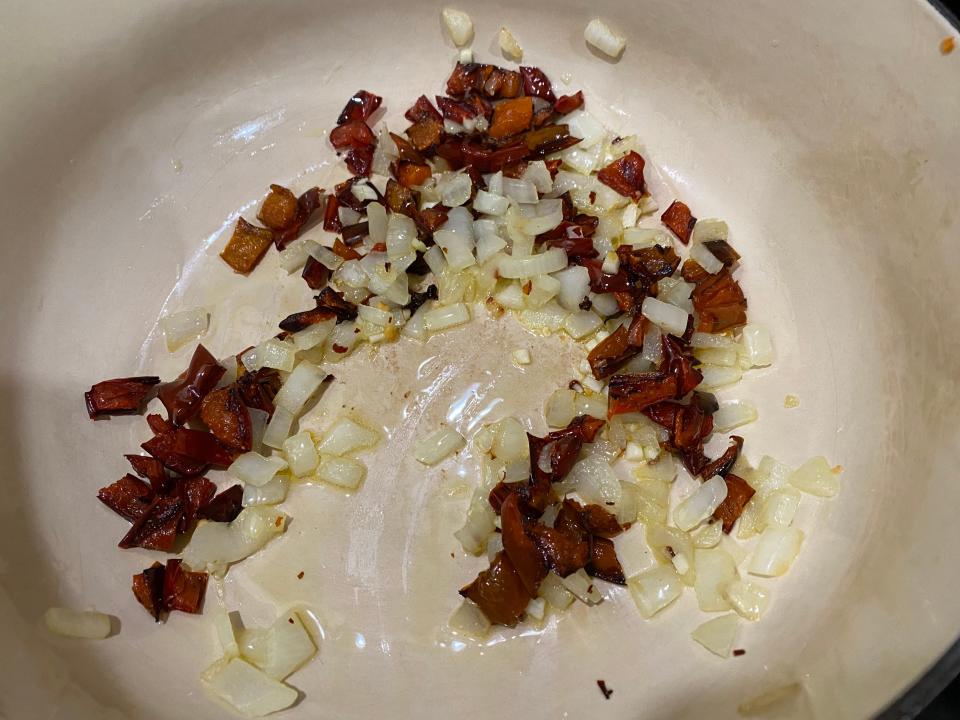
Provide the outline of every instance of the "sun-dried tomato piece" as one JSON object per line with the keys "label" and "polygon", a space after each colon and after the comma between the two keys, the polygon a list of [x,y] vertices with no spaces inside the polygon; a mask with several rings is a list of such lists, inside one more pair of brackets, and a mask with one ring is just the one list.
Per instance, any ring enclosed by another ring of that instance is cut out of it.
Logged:
{"label": "sun-dried tomato piece", "polygon": [[84,395],[88,415],[92,419],[107,415],[132,414],[140,412],[141,407],[154,386],[160,382],[160,378],[155,376],[140,376],[102,381],[92,386]]}
{"label": "sun-dried tomato piece", "polygon": [[292,240],[296,239],[323,202],[320,188],[314,187],[304,192],[297,200],[296,213],[290,225],[281,231],[275,233],[274,242],[278,250],[283,250]]}
{"label": "sun-dried tomato piece", "polygon": [[242,510],[243,486],[238,484],[230,487],[219,493],[204,505],[200,507],[197,513],[197,518],[218,522],[232,522]]}
{"label": "sun-dried tomato piece", "polygon": [[178,427],[193,418],[199,413],[202,400],[218,383],[226,371],[202,344],[198,344],[193,354],[187,371],[174,381],[163,384],[158,391],[158,397],[168,412],[170,422]]}
{"label": "sun-dried tomato piece", "polygon": [[200,612],[208,579],[208,574],[204,572],[192,572],[178,559],[169,559],[166,564],[164,576],[163,591],[163,602],[165,609],[195,614]]}
{"label": "sun-dried tomato piece", "polygon": [[178,533],[185,533],[189,531],[197,517],[200,508],[206,506],[213,498],[216,492],[216,485],[204,477],[192,477],[177,480],[171,491],[171,496],[180,498],[183,502],[183,511],[178,528]]}
{"label": "sun-dried tomato piece", "polygon": [[684,244],[688,243],[692,232],[697,220],[692,214],[688,206],[679,200],[675,200],[664,212],[661,216],[661,220]]}
{"label": "sun-dried tomato piece", "polygon": [[728,448],[721,456],[705,465],[701,470],[700,474],[703,479],[707,480],[717,475],[724,477],[730,472],[737,460],[742,449],[744,442],[743,438],[739,436],[730,436],[730,444]]}
{"label": "sun-dried tomato piece", "polygon": [[523,515],[519,511],[517,494],[511,494],[502,504],[500,513],[504,551],[510,559],[517,571],[523,584],[531,598],[536,597],[538,588],[548,571],[547,567],[537,545],[526,533]]}
{"label": "sun-dried tomato piece", "polygon": [[511,100],[505,100],[495,106],[493,120],[488,131],[490,137],[499,139],[509,137],[525,131],[530,128],[533,112],[533,105],[531,97],[521,97]]}
{"label": "sun-dried tomato piece", "polygon": [[643,157],[634,151],[630,151],[627,155],[614,161],[599,171],[596,178],[604,184],[610,187],[619,194],[637,201],[646,193],[646,185],[643,172],[645,164]]}
{"label": "sun-dried tomato piece", "polygon": [[251,451],[253,438],[251,417],[236,385],[231,385],[211,392],[202,400],[200,417],[214,435],[223,445],[237,452]]}
{"label": "sun-dried tomato piece", "polygon": [[164,609],[163,596],[165,568],[161,563],[155,561],[151,567],[132,577],[132,590],[139,603],[159,622]]}
{"label": "sun-dried tomato piece", "polygon": [[257,216],[258,220],[271,230],[281,231],[292,225],[296,218],[297,210],[297,198],[291,190],[276,184],[271,184],[269,193],[263,202]]}
{"label": "sun-dried tomato piece", "polygon": [[338,126],[331,131],[330,136],[331,143],[337,150],[353,149],[371,146],[376,143],[376,137],[366,123],[362,121],[353,121]]}
{"label": "sun-dried tomato piece", "polygon": [[610,400],[607,416],[611,417],[623,413],[641,411],[659,402],[674,398],[677,392],[677,379],[663,372],[645,372],[645,373],[613,375],[609,381],[608,391]]}
{"label": "sun-dried tomato piece", "polygon": [[[271,368],[262,368],[253,372],[244,372],[238,376],[237,386],[244,404],[249,408],[261,410],[272,415],[274,410],[273,400],[281,385],[279,372]],[[238,369],[243,367],[242,363],[238,363]]]}
{"label": "sun-dried tomato piece", "polygon": [[617,330],[602,341],[590,351],[587,358],[593,374],[596,379],[603,379],[612,375],[630,360],[641,352],[642,348],[630,344],[628,330],[622,324]]}
{"label": "sun-dried tomato piece", "polygon": [[742,513],[744,508],[756,491],[744,480],[738,476],[728,472],[724,478],[727,486],[727,494],[725,499],[715,511],[713,517],[723,523],[723,532],[729,534],[735,523]]}
{"label": "sun-dried tomato piece", "polygon": [[127,533],[119,543],[119,547],[126,549],[137,547],[154,550],[169,551],[173,546],[181,517],[183,513],[183,502],[180,498],[172,497],[156,497],[148,508],[133,524]]}
{"label": "sun-dried tomato piece", "polygon": [[161,494],[165,493],[170,479],[167,474],[163,464],[155,458],[149,456],[137,455],[125,455],[125,457],[130,463],[135,473],[141,477],[149,480],[151,487],[155,493]]}
{"label": "sun-dried tomato piece", "polygon": [[746,321],[747,301],[738,283],[731,275],[729,270],[725,268],[715,275],[708,275],[699,281],[691,294],[691,299],[700,319],[696,329],[702,332],[715,333],[744,325]]}
{"label": "sun-dried tomato piece", "polygon": [[154,491],[150,486],[131,474],[128,474],[115,482],[99,490],[97,496],[100,501],[115,512],[131,522],[136,521],[146,513],[154,497]]}
{"label": "sun-dried tomato piece", "polygon": [[403,186],[409,188],[422,185],[431,177],[432,173],[430,166],[426,164],[418,164],[402,161],[397,163],[396,172],[396,176],[399,183]]}
{"label": "sun-dried tomato piece", "polygon": [[740,260],[741,256],[726,240],[717,239],[715,240],[708,240],[703,243],[712,254],[727,268],[731,268]]}
{"label": "sun-dried tomato piece", "polygon": [[570,135],[568,126],[564,124],[555,124],[541,127],[530,131],[524,137],[524,141],[528,149],[537,156],[542,156],[561,151],[579,143],[580,139]]}
{"label": "sun-dried tomato piece", "polygon": [[522,617],[526,607],[531,599],[516,569],[504,551],[496,555],[489,568],[481,572],[472,583],[460,590],[460,594],[476,603],[487,618],[493,623],[513,627]]}
{"label": "sun-dried tomato piece", "polygon": [[274,234],[271,230],[258,227],[251,224],[241,217],[237,221],[234,231],[224,250],[220,253],[220,257],[238,273],[246,274],[252,271],[259,263],[269,247],[274,241]]}
{"label": "sun-dried tomato piece", "polygon": [[175,426],[158,414],[152,413],[146,416],[146,421],[152,432],[157,435],[175,431]]}
{"label": "sun-dried tomato piece", "polygon": [[661,338],[663,360],[660,366],[661,371],[673,376],[677,382],[677,399],[681,398],[696,388],[703,379],[702,373],[693,367],[693,360],[684,350],[678,341],[665,334]]}
{"label": "sun-dried tomato piece", "polygon": [[545,526],[541,523],[534,523],[530,529],[530,533],[544,557],[549,568],[563,578],[586,566],[590,558],[590,549],[589,542],[578,533],[573,534]]}
{"label": "sun-dried tomato piece", "polygon": [[415,149],[421,152],[425,152],[436,146],[443,137],[443,123],[434,119],[426,119],[415,123],[406,129],[406,133]]}
{"label": "sun-dried tomato piece", "polygon": [[416,101],[413,106],[406,111],[405,118],[412,123],[415,123],[422,120],[431,119],[442,122],[443,117],[430,101],[425,95],[421,95]]}
{"label": "sun-dried tomato piece", "polygon": [[365,90],[358,90],[347,102],[344,108],[340,114],[337,121],[337,125],[343,125],[350,122],[367,121],[380,106],[382,102],[382,98]]}
{"label": "sun-dried tomato piece", "polygon": [[554,109],[557,114],[567,114],[584,106],[584,97],[582,91],[579,91],[572,95],[565,95],[558,98],[554,104]]}
{"label": "sun-dried tomato piece", "polygon": [[550,103],[555,103],[556,97],[552,90],[551,82],[543,71],[536,67],[524,66],[520,66],[519,70],[523,81],[523,88],[525,95],[539,97]]}
{"label": "sun-dried tomato piece", "polygon": [[311,256],[307,260],[301,275],[304,280],[309,287],[314,290],[318,290],[326,286],[329,280],[331,270]]}
{"label": "sun-dried tomato piece", "polygon": [[539,128],[544,126],[551,121],[554,115],[552,108],[548,106],[544,108],[536,109],[535,108],[532,120],[532,128]]}
{"label": "sun-dried tomato piece", "polygon": [[368,177],[371,171],[374,152],[374,145],[359,147],[348,150],[344,157],[344,161],[346,165],[354,175]]}
{"label": "sun-dried tomato piece", "polygon": [[615,584],[626,585],[626,579],[615,549],[614,543],[610,540],[599,536],[593,536],[590,543],[590,560],[585,569],[589,575]]}

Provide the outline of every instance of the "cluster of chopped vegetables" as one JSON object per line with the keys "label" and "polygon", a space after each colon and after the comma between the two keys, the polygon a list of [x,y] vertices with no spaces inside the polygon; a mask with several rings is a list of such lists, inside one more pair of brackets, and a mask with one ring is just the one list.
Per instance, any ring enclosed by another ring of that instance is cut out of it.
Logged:
{"label": "cluster of chopped vegetables", "polygon": [[[298,272],[316,294],[315,306],[281,320],[277,336],[220,361],[198,344],[188,367],[178,378],[134,377],[98,382],[85,395],[90,418],[141,412],[155,396],[167,413],[146,416],[153,437],[141,445],[147,455],[126,455],[133,472],[99,491],[98,499],[132,524],[118,545],[183,554],[146,569],[132,579],[135,597],[158,621],[170,611],[200,612],[209,573],[221,574],[283,531],[288,517],[272,506],[284,501],[290,481],[312,478],[350,490],[359,488],[367,469],[355,455],[379,442],[379,435],[354,418],[339,418],[322,438],[295,429],[298,419],[333,376],[322,368],[344,360],[361,343],[380,344],[406,337],[418,340],[467,322],[479,307],[498,317],[508,310],[536,334],[565,333],[589,350],[580,376],[548,398],[545,418],[554,431],[538,438],[511,417],[482,429],[471,439],[482,455],[481,482],[458,536],[466,552],[489,555],[490,565],[460,592],[466,599],[449,624],[469,634],[483,634],[492,623],[509,626],[569,606],[575,598],[592,605],[604,599],[595,580],[629,586],[644,617],[652,617],[692,585],[702,610],[759,618],[769,592],[739,577],[740,551],[725,537],[738,526],[738,538],[760,535],[746,571],[770,577],[786,572],[804,536],[791,525],[801,490],[825,497],[837,491],[836,475],[821,457],[794,471],[767,457],[753,470],[742,456],[743,438],[731,435],[728,448],[712,460],[704,449],[712,436],[757,418],[749,403],[719,404],[710,391],[739,380],[744,370],[772,362],[770,334],[747,321],[747,301],[734,274],[740,259],[721,220],[699,220],[677,199],[661,214],[647,187],[642,146],[632,137],[612,137],[585,108],[582,92],[559,95],[540,69],[458,62],[441,97],[420,97],[404,114],[410,124],[402,135],[370,127],[382,98],[362,89],[349,99],[328,137],[352,174],[328,193],[315,186],[300,194],[273,184],[257,215],[261,228],[241,218],[220,257],[238,273],[251,273],[273,244],[287,273]],[[291,696],[270,684],[287,676],[225,642],[226,657],[206,678],[224,698],[260,681],[277,703]],[[640,522],[659,564],[628,580],[613,540]],[[432,465],[464,446],[463,436],[443,429],[419,442],[414,456]],[[719,655],[729,652],[736,615],[694,634]],[[669,511],[677,458],[697,485]],[[206,322],[194,312],[169,324],[179,345]],[[238,482],[220,490],[204,474],[223,469]],[[621,460],[631,478],[617,476]]]}

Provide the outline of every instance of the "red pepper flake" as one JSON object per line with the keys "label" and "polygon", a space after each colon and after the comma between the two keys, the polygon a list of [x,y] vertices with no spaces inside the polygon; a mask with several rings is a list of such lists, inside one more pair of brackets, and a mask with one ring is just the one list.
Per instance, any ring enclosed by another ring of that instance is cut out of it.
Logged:
{"label": "red pepper flake", "polygon": [[160,378],[155,376],[140,376],[102,381],[92,386],[89,391],[84,394],[88,415],[92,419],[108,415],[129,414],[138,413],[142,405],[154,386],[160,382]]}
{"label": "red pepper flake", "polygon": [[692,214],[688,206],[679,200],[675,200],[661,216],[661,220],[684,244],[688,244],[692,232],[697,220]]}
{"label": "red pepper flake", "polygon": [[610,187],[618,193],[637,201],[646,193],[646,185],[644,177],[645,160],[636,151],[630,151],[627,155],[614,161],[598,172],[597,177],[599,181]]}
{"label": "red pepper flake", "polygon": [[303,579],[303,578],[305,575],[304,571],[300,571],[297,575],[298,580],[299,579]]}
{"label": "red pepper flake", "polygon": [[746,650],[744,649],[739,648],[732,651],[732,655],[736,657],[742,656],[746,654]]}
{"label": "red pepper flake", "polygon": [[554,110],[559,114],[567,114],[584,106],[584,97],[582,91],[579,91],[572,95],[565,95],[558,98],[554,105]]}
{"label": "red pepper flake", "polygon": [[604,680],[599,678],[596,682],[605,699],[609,700],[613,693],[613,690],[608,688]]}
{"label": "red pepper flake", "polygon": [[336,343],[331,344],[331,348],[335,353],[341,354],[347,352],[348,348],[344,346],[340,345]]}

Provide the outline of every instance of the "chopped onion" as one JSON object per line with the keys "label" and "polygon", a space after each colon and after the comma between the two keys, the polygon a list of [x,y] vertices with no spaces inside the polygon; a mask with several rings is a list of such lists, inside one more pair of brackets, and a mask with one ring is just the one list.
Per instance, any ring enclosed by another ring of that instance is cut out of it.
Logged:
{"label": "chopped onion", "polygon": [[519,203],[530,204],[534,204],[538,203],[539,197],[536,186],[530,181],[505,177],[502,179],[503,195]]}
{"label": "chopped onion", "polygon": [[545,419],[549,426],[559,428],[564,428],[575,418],[575,401],[577,393],[573,390],[565,388],[561,388],[553,392],[547,400],[545,408]]}
{"label": "chopped onion", "polygon": [[510,279],[522,279],[532,277],[537,275],[554,273],[568,266],[566,252],[560,248],[551,248],[541,253],[525,257],[519,257],[507,256],[501,259],[499,266],[499,276]]}
{"label": "chopped onion", "polygon": [[500,306],[508,309],[521,310],[525,308],[526,304],[524,294],[520,285],[517,281],[501,281],[501,287],[495,291],[493,297]]}
{"label": "chopped onion", "polygon": [[242,633],[240,640],[240,652],[243,658],[260,668],[266,675],[276,680],[283,680],[302,666],[316,654],[316,647],[310,635],[305,628],[299,615],[294,611],[279,616],[271,626],[264,630],[247,630]]}
{"label": "chopped onion", "polygon": [[336,323],[336,318],[331,319],[310,325],[302,330],[294,333],[291,337],[295,346],[298,350],[308,350],[324,344],[332,331]]}
{"label": "chopped onion", "polygon": [[281,370],[289,373],[293,368],[296,358],[296,346],[291,342],[278,340],[274,338],[270,338],[255,347],[241,354],[241,361],[247,370],[253,372],[265,367]]}
{"label": "chopped onion", "polygon": [[469,201],[473,190],[471,177],[462,171],[441,174],[437,179],[437,189],[440,194],[442,204],[450,208],[462,206]]}
{"label": "chopped onion", "polygon": [[581,568],[561,580],[562,585],[574,595],[578,599],[586,604],[591,605],[597,604],[603,600],[601,593],[597,590],[595,581]]}
{"label": "chopped onion", "polygon": [[381,438],[377,432],[362,425],[349,418],[339,418],[326,432],[323,439],[317,446],[318,453],[325,455],[343,456],[375,446]]}
{"label": "chopped onion", "polygon": [[576,415],[585,415],[601,419],[606,419],[608,410],[608,399],[606,395],[600,394],[594,394],[590,395],[582,394],[577,394],[575,401]]}
{"label": "chopped onion", "polygon": [[565,318],[563,326],[564,330],[575,340],[579,340],[588,336],[595,332],[603,324],[598,315],[589,310],[580,310],[571,313]]}
{"label": "chopped onion", "polygon": [[765,494],[762,503],[758,526],[762,528],[769,527],[786,527],[792,524],[795,515],[801,498],[798,490],[792,487],[784,487]]}
{"label": "chopped onion", "polygon": [[722,522],[713,522],[700,527],[693,535],[693,539],[695,548],[704,549],[716,547],[720,542],[723,536],[722,527]]}
{"label": "chopped onion", "polygon": [[237,457],[227,470],[230,475],[245,484],[261,487],[271,481],[276,474],[287,469],[287,461],[280,457],[276,456],[265,457],[254,452],[247,452]]}
{"label": "chopped onion", "polygon": [[314,364],[304,360],[299,363],[283,384],[274,399],[275,405],[286,409],[295,415],[300,413],[305,405],[321,386],[326,377],[326,373]]}
{"label": "chopped onion", "polygon": [[387,257],[391,260],[396,260],[412,252],[412,243],[417,237],[417,229],[413,220],[407,216],[396,213],[391,213],[387,222],[385,243],[387,250]]}
{"label": "chopped onion", "polygon": [[734,559],[722,547],[716,547],[711,549],[697,549],[694,553],[695,580],[694,588],[700,610],[706,612],[718,612],[731,609],[721,592],[721,588],[737,578],[737,571]]}
{"label": "chopped onion", "polygon": [[168,351],[172,353],[207,332],[209,324],[209,313],[203,308],[194,308],[169,315],[161,319],[160,323]]}
{"label": "chopped onion", "polygon": [[663,355],[662,348],[662,334],[658,325],[651,324],[644,335],[643,340],[641,357],[658,367],[662,360]]}
{"label": "chopped onion", "polygon": [[777,489],[786,485],[792,472],[790,467],[770,456],[763,456],[755,472],[751,473],[749,478],[745,478],[756,491],[765,491]]}
{"label": "chopped onion", "polygon": [[498,195],[504,195],[503,186],[503,175],[502,171],[498,171],[495,173],[489,174],[484,176],[484,180],[487,186],[488,192]]}
{"label": "chopped onion", "polygon": [[672,242],[669,237],[664,231],[657,229],[637,227],[623,229],[623,244],[629,245],[638,249],[659,245],[663,247],[672,247]]}
{"label": "chopped onion", "polygon": [[530,291],[526,297],[526,305],[533,308],[540,307],[555,297],[559,291],[561,286],[559,281],[552,276],[548,275],[539,275],[532,278],[530,285]]}
{"label": "chopped onion", "polygon": [[444,7],[441,12],[441,16],[448,33],[453,41],[458,47],[462,47],[470,43],[473,38],[474,29],[471,17],[465,12],[449,7]]}
{"label": "chopped onion", "polygon": [[206,568],[214,572],[221,571],[228,565],[248,557],[266,545],[271,539],[285,530],[287,517],[284,513],[269,506],[257,506],[243,509],[233,522],[229,523],[203,521],[199,523],[183,553],[183,560],[194,569]]}
{"label": "chopped onion", "polygon": [[469,322],[470,318],[469,310],[465,304],[461,303],[456,303],[451,305],[436,307],[429,311],[424,316],[424,322],[426,330],[430,333],[435,333],[445,329]]}
{"label": "chopped onion", "polygon": [[507,243],[498,235],[492,233],[489,233],[478,236],[476,243],[476,253],[477,261],[482,264],[484,263],[506,247]]}
{"label": "chopped onion", "polygon": [[702,365],[700,369],[703,376],[703,380],[698,388],[700,390],[710,390],[737,382],[742,378],[742,371],[736,367],[727,367],[711,365]]}
{"label": "chopped onion", "polygon": [[279,254],[278,257],[280,266],[289,274],[290,274],[302,268],[310,256],[309,252],[312,246],[317,245],[314,241],[307,238],[299,238],[288,244]]}
{"label": "chopped onion", "polygon": [[358,317],[362,320],[373,325],[385,326],[391,322],[392,318],[392,314],[380,308],[369,305],[360,305],[358,308]]}
{"label": "chopped onion", "polygon": [[473,209],[480,213],[497,216],[505,214],[509,206],[509,200],[505,197],[493,194],[484,190],[478,190],[474,199],[473,205]]}
{"label": "chopped onion", "polygon": [[338,218],[343,226],[353,225],[359,223],[362,217],[360,213],[345,205],[340,205],[338,209]]}
{"label": "chopped onion", "polygon": [[594,18],[587,25],[584,32],[585,41],[591,46],[612,58],[617,58],[623,51],[627,40],[598,18]]}
{"label": "chopped onion", "polygon": [[290,434],[295,419],[294,414],[282,407],[276,407],[272,416],[263,434],[262,441],[263,445],[276,449],[281,448],[283,443]]}
{"label": "chopped onion", "polygon": [[414,448],[414,457],[421,463],[425,465],[434,465],[440,462],[453,453],[461,449],[465,444],[465,440],[461,434],[451,428],[443,427],[417,442]]}
{"label": "chopped onion", "polygon": [[730,337],[724,334],[712,334],[700,332],[694,332],[691,337],[690,345],[694,348],[709,348],[728,349],[736,351],[739,345]]}
{"label": "chopped onion", "polygon": [[544,161],[542,160],[536,160],[528,163],[520,179],[526,181],[533,183],[537,190],[541,195],[552,192],[553,186],[553,179]]}
{"label": "chopped onion", "polygon": [[629,579],[628,586],[632,596],[642,616],[647,619],[651,618],[676,600],[683,593],[683,583],[674,568],[668,565],[661,565],[646,571]]}
{"label": "chopped onion", "polygon": [[361,462],[352,458],[336,457],[322,457],[315,476],[322,481],[349,490],[357,489],[366,475],[366,466]]}
{"label": "chopped onion", "polygon": [[473,555],[478,555],[482,553],[487,543],[487,539],[495,530],[495,515],[485,495],[473,500],[468,510],[464,526],[454,534],[466,552]]}
{"label": "chopped onion", "polygon": [[[587,296],[591,301],[593,310],[605,317],[609,317],[620,312],[620,309],[614,296],[608,293],[599,294],[590,292]],[[576,266],[568,269],[580,269],[584,271],[584,274],[587,278],[587,284],[589,287],[589,279],[587,269],[580,266]],[[555,276],[559,275],[558,272]]]}
{"label": "chopped onion", "polygon": [[111,630],[111,617],[104,613],[93,611],[80,611],[59,607],[49,607],[44,614],[44,623],[49,632],[60,636],[87,639],[104,639],[110,636]]}
{"label": "chopped onion", "polygon": [[824,457],[820,456],[809,460],[802,465],[789,476],[788,482],[795,487],[804,492],[821,497],[833,497],[840,489],[839,480]]}
{"label": "chopped onion", "polygon": [[[378,202],[373,202],[366,207],[368,227],[368,233],[370,241],[374,243],[388,243],[388,231],[390,219],[397,217],[401,217],[405,218],[406,216],[391,215],[389,220],[388,218],[386,208]],[[324,262],[318,256],[318,261]],[[414,237],[416,237],[415,230]]]}
{"label": "chopped onion", "polygon": [[726,222],[722,220],[713,218],[707,218],[705,219],[698,219],[694,227],[691,238],[693,243],[701,243],[712,240],[727,240],[729,236],[729,230]]}
{"label": "chopped onion", "polygon": [[530,600],[525,610],[526,617],[541,621],[545,617],[546,609],[546,601],[539,597]]}
{"label": "chopped onion", "polygon": [[525,428],[516,418],[508,417],[499,421],[492,426],[494,433],[490,453],[492,457],[507,462],[518,460],[525,460],[529,458],[529,444]]}
{"label": "chopped onion", "polygon": [[720,272],[724,266],[722,262],[702,243],[694,243],[690,249],[690,258],[700,264],[708,273],[713,274]]}
{"label": "chopped onion", "polygon": [[498,36],[498,42],[501,50],[507,58],[516,61],[521,61],[523,52],[522,48],[511,32],[505,27],[501,27]]}
{"label": "chopped onion", "polygon": [[512,353],[512,359],[514,363],[519,366],[528,365],[532,362],[531,356],[529,350],[526,348],[517,348]]}
{"label": "chopped onion", "polygon": [[657,297],[663,301],[681,308],[688,313],[692,313],[694,308],[690,298],[691,293],[695,286],[680,279],[669,278],[665,278],[659,281]]}
{"label": "chopped onion", "polygon": [[213,612],[213,620],[219,643],[224,652],[224,656],[228,658],[239,656],[239,649],[232,620],[229,614],[225,610],[219,609]]}
{"label": "chopped onion", "polygon": [[336,324],[331,334],[327,344],[324,359],[327,362],[338,362],[348,356],[359,338],[359,333],[355,332],[357,325],[353,322],[345,322]]}
{"label": "chopped onion", "polygon": [[783,575],[787,571],[799,552],[803,538],[803,534],[799,529],[792,527],[768,527],[763,531],[756,545],[748,567],[748,572],[754,575],[770,577]]}
{"label": "chopped onion", "polygon": [[537,205],[522,205],[519,211],[521,217],[515,221],[522,232],[532,237],[553,230],[563,222],[563,209],[561,200],[549,199],[540,201]]}
{"label": "chopped onion", "polygon": [[464,599],[448,620],[448,626],[456,633],[479,639],[485,638],[489,632],[491,623],[477,605],[468,599]]}
{"label": "chopped onion", "polygon": [[587,502],[603,506],[608,505],[612,506],[620,501],[622,491],[620,482],[613,469],[608,463],[595,457],[588,456],[575,464],[563,482],[571,485],[580,497]]}
{"label": "chopped onion", "polygon": [[494,532],[491,532],[488,536],[486,552],[487,558],[491,562],[495,559],[497,554],[503,550],[502,534]]}
{"label": "chopped onion", "polygon": [[282,448],[291,472],[298,477],[303,477],[313,472],[319,462],[319,457],[311,433],[306,429],[284,440]]}
{"label": "chopped onion", "polygon": [[210,692],[218,697],[239,713],[248,717],[261,717],[290,707],[298,699],[298,692],[293,688],[271,678],[243,659],[235,657],[219,661],[207,669],[201,676],[204,685]]}
{"label": "chopped onion", "polygon": [[763,367],[772,364],[774,360],[774,350],[769,331],[763,326],[751,323],[742,327],[741,340],[746,352],[747,359],[752,367]]}
{"label": "chopped onion", "polygon": [[443,252],[450,270],[454,272],[458,272],[476,263],[474,255],[474,241],[472,237],[472,232],[468,235],[464,233],[442,229],[434,232],[434,240],[437,246],[441,248]]}
{"label": "chopped onion", "polygon": [[662,563],[672,564],[674,568],[681,576],[685,584],[692,585],[695,580],[695,557],[692,539],[688,534],[674,527],[670,527],[662,524],[652,524],[647,527],[646,540],[658,561]]}
{"label": "chopped onion", "polygon": [[592,147],[584,148],[579,145],[575,145],[563,151],[561,154],[564,164],[579,173],[584,175],[588,175],[594,171],[600,165],[603,152],[603,143],[595,143]]}
{"label": "chopped onion", "polygon": [[727,583],[721,588],[721,592],[731,608],[739,615],[745,619],[755,621],[759,619],[766,609],[769,603],[769,592],[756,584],[736,579]]}
{"label": "chopped onion", "polygon": [[[564,122],[568,125],[569,135],[582,139],[578,146],[583,149],[592,147],[597,143],[602,141],[606,135],[605,127],[589,113],[581,109],[568,114],[564,118]],[[554,182],[554,191],[562,193],[570,188],[558,189],[557,184],[558,175]],[[592,186],[597,184],[594,178],[590,177],[588,182]]]}
{"label": "chopped onion", "polygon": [[644,298],[641,310],[641,314],[669,334],[679,337],[683,335],[686,329],[689,316],[687,312],[677,307],[648,296]]}
{"label": "chopped onion", "polygon": [[561,283],[557,298],[560,304],[569,311],[576,311],[585,298],[590,294],[589,272],[584,266],[572,265],[554,273],[553,277]]}
{"label": "chopped onion", "polygon": [[447,266],[446,258],[443,252],[438,246],[434,245],[423,254],[423,258],[429,267],[432,273],[436,276],[441,275]]}
{"label": "chopped onion", "polygon": [[727,496],[727,485],[721,476],[715,476],[701,485],[675,508],[673,515],[675,523],[681,530],[688,531],[712,515]]}
{"label": "chopped onion", "polygon": [[757,420],[758,416],[757,409],[750,402],[736,400],[722,403],[713,416],[715,430],[726,432],[743,425]]}
{"label": "chopped onion", "polygon": [[265,505],[275,505],[285,500],[289,485],[289,478],[284,475],[278,475],[262,486],[246,485],[243,490],[242,505],[246,507]]}
{"label": "chopped onion", "polygon": [[733,647],[739,625],[737,614],[730,613],[707,621],[696,628],[690,635],[693,639],[711,652],[723,658],[728,657]]}
{"label": "chopped onion", "polygon": [[564,610],[570,606],[575,600],[575,596],[567,588],[560,577],[555,572],[550,571],[541,583],[538,592],[539,596],[545,599],[551,606],[557,610]]}

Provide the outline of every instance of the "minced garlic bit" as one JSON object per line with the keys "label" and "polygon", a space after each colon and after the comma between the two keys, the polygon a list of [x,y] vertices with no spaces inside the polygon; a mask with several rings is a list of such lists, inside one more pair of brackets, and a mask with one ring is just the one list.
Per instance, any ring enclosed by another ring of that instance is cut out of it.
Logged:
{"label": "minced garlic bit", "polygon": [[518,348],[513,351],[512,356],[513,362],[518,365],[529,365],[532,361],[529,350],[525,348]]}
{"label": "minced garlic bit", "polygon": [[505,27],[501,27],[498,37],[500,47],[505,56],[511,60],[518,61],[522,59],[523,50],[519,43],[510,31]]}
{"label": "minced garlic bit", "polygon": [[791,394],[786,394],[784,401],[784,407],[788,409],[799,407],[800,403],[800,400],[798,396]]}

